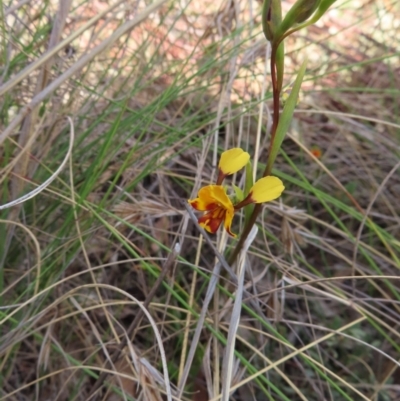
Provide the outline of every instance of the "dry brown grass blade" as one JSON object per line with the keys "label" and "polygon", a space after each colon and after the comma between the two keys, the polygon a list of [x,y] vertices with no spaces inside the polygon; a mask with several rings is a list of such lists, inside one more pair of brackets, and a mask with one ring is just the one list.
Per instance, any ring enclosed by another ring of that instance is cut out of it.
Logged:
{"label": "dry brown grass blade", "polygon": [[[127,334],[119,344],[117,349],[110,358],[110,362],[114,363],[118,360],[124,348],[128,343],[130,338],[136,329],[145,313],[149,317],[146,311],[156,292],[162,283],[167,274],[175,263],[180,251],[180,245],[176,244],[175,248],[170,254],[163,267],[161,272],[143,304],[140,310],[137,314],[127,330]],[[103,372],[93,386],[89,398],[90,399],[94,398],[97,394],[98,391],[104,383],[107,377],[107,373]],[[167,388],[167,394],[170,398],[170,386],[166,376],[165,380]]]}
{"label": "dry brown grass blade", "polygon": [[[371,221],[370,215],[372,207],[376,200],[383,190],[387,184],[389,180],[394,174],[400,166],[400,160],[391,170],[387,175],[382,182],[374,195],[371,200],[366,210],[356,235],[356,239],[354,244],[353,259],[353,264],[355,265],[357,257],[358,250],[358,246],[360,242],[363,229],[367,221]],[[400,269],[400,262],[397,256],[390,246],[387,243],[387,247],[393,259],[396,263],[398,268]]]}
{"label": "dry brown grass blade", "polygon": [[[364,225],[366,220],[371,221],[371,220],[363,209],[356,200],[345,187],[327,167],[320,161],[294,136],[288,133],[287,136],[293,141],[319,165],[329,177],[331,177],[337,186],[348,198],[353,204],[358,211],[364,216],[364,221],[363,223]],[[400,261],[397,257],[395,252],[390,245],[382,236],[376,228],[375,225],[371,225],[377,236],[381,240],[383,244],[387,249],[391,256],[393,260],[397,265],[400,269]],[[397,164],[391,171],[384,182],[389,179],[398,168]],[[376,195],[380,193],[378,191]]]}
{"label": "dry brown grass blade", "polygon": [[37,294],[39,287],[40,283],[41,265],[41,253],[40,246],[39,242],[36,237],[29,228],[22,224],[21,223],[9,220],[4,220],[0,219],[0,224],[11,224],[19,227],[27,233],[28,235],[32,240],[35,246],[35,248],[37,255],[37,262],[36,266],[37,270],[37,278],[35,286],[34,294]]}
{"label": "dry brown grass blade", "polygon": [[[282,371],[277,365],[274,369],[297,394],[299,398],[303,401],[307,401],[307,399],[296,384],[285,374],[283,369]],[[241,336],[237,335],[238,341],[244,343],[251,351],[252,349],[253,354],[258,356],[263,360],[268,366],[274,362],[269,358],[255,346],[247,341]],[[252,327],[244,327],[241,325],[238,326],[242,329],[248,329],[256,333],[258,330]],[[239,382],[239,380],[235,380],[232,384],[232,386]],[[244,385],[246,381],[245,379],[240,382]],[[227,330],[223,325],[222,327],[223,330]]]}
{"label": "dry brown grass blade", "polygon": [[[84,67],[95,57],[116,41],[123,35],[127,33],[136,26],[142,22],[153,12],[163,5],[168,0],[157,0],[145,9],[135,18],[126,22],[116,30],[113,34],[98,45],[89,53],[84,55],[73,65],[66,71],[53,81],[43,90],[37,95],[33,97],[31,101],[27,104],[11,122],[8,126],[0,135],[0,146],[4,141],[17,127],[30,112],[57,89],[61,85]],[[2,91],[0,87],[0,96]]]}
{"label": "dry brown grass blade", "polygon": [[[313,360],[313,363],[320,367],[320,368],[324,368],[320,363],[314,360],[305,353],[305,351],[313,347],[317,344],[327,340],[333,336],[337,333],[344,331],[348,328],[353,326],[359,323],[365,319],[363,316],[346,325],[342,327],[335,332],[326,335],[310,343],[305,346],[298,349],[292,346],[289,347],[295,350],[279,360],[275,361],[271,364],[245,379],[243,381],[232,386],[232,391],[238,388],[244,384],[265,373],[278,366],[285,361],[290,359],[298,355],[302,355],[308,359]],[[347,386],[365,401],[369,401],[368,398],[349,383],[348,383],[337,375],[332,372],[331,371],[331,375],[336,379]],[[212,401],[216,401],[222,398],[219,396],[212,399]]]}
{"label": "dry brown grass blade", "polygon": [[231,318],[229,326],[228,335],[222,367],[222,395],[221,397],[222,401],[229,401],[230,395],[230,389],[233,375],[234,365],[234,355],[237,331],[239,325],[244,289],[244,279],[247,262],[246,261],[247,253],[251,245],[256,237],[258,232],[258,226],[253,226],[251,231],[243,246],[238,263],[238,286],[236,291],[234,304],[233,306]]}
{"label": "dry brown grass blade", "polygon": [[[24,69],[15,76],[0,87],[0,97],[6,93],[24,79],[28,76],[34,71],[56,55],[56,54],[80,35],[111,11],[126,0],[119,0],[101,12],[98,13],[85,24],[78,29],[74,31],[71,35],[51,48],[39,58],[30,64]],[[64,0],[60,0],[61,4]],[[64,11],[64,6],[61,6],[63,9]],[[19,8],[22,4],[18,5]],[[67,0],[66,3],[71,0]]]}
{"label": "dry brown grass blade", "polygon": [[[159,348],[162,362],[166,395],[168,400],[172,401],[172,391],[167,368],[167,364],[162,339],[157,327],[156,323],[147,309],[144,303],[139,302],[136,298],[124,291],[116,287],[105,284],[88,284],[73,289],[56,300],[41,312],[41,316],[62,302],[73,297],[77,293],[82,290],[97,289],[105,289],[119,293],[131,301],[139,307],[141,312],[137,315],[140,319],[135,319],[133,323],[134,323],[141,319],[144,314],[149,321],[155,334]],[[48,291],[48,287],[34,296],[17,308],[6,318],[0,321],[0,326],[6,322],[13,315],[26,306],[34,302],[39,297]],[[7,398],[21,390],[37,383],[37,382],[60,372],[58,371],[42,377],[31,382],[8,394],[3,399]],[[121,376],[130,378],[130,376],[124,375],[114,370],[109,370],[102,368],[97,369],[103,373],[105,377],[111,374],[117,374]],[[85,368],[92,369],[95,367],[83,366],[79,367],[74,367],[73,369]],[[176,260],[174,257],[169,259],[169,264]],[[120,343],[125,345],[126,345],[126,341]],[[52,324],[56,321],[57,320],[53,320]],[[172,256],[176,256],[175,252]],[[114,362],[112,355],[111,359]],[[37,316],[33,318],[37,319]],[[29,321],[32,321],[32,317]]]}
{"label": "dry brown grass blade", "polygon": [[[49,52],[56,47],[59,41],[66,22],[67,17],[73,0],[66,0],[64,1],[60,1],[58,11],[54,19],[54,24],[52,29],[47,51]],[[21,131],[18,142],[19,146],[26,155],[30,154],[31,148],[28,144],[33,132],[37,119],[39,110],[38,105],[32,108],[30,112],[23,121]],[[21,193],[23,188],[23,181],[18,178],[27,176],[27,169],[30,161],[29,157],[24,157],[17,164],[14,169],[14,176],[11,183],[11,195],[13,199],[17,198]],[[49,80],[50,71],[54,63],[54,56],[46,61],[41,67],[37,80],[34,92],[34,96],[38,95],[46,87]],[[13,213],[15,218],[19,212],[19,208],[14,208]],[[29,177],[31,177],[34,170],[33,167],[30,171]]]}
{"label": "dry brown grass blade", "polygon": [[69,159],[72,152],[75,137],[74,128],[72,120],[68,118],[70,125],[70,136],[69,145],[67,153],[62,162],[55,172],[44,182],[36,188],[28,193],[12,201],[2,205],[0,205],[0,210],[2,210],[15,206],[19,205],[28,200],[33,198],[45,189],[55,180],[62,170]]}

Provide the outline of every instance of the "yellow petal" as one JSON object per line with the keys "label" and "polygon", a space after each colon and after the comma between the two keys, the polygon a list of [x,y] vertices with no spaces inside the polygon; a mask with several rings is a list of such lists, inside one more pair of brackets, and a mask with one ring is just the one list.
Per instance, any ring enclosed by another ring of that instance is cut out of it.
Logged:
{"label": "yellow petal", "polygon": [[191,206],[195,209],[199,211],[205,211],[214,209],[216,207],[216,203],[214,198],[212,189],[213,185],[209,185],[204,187],[203,187],[199,190],[198,194],[198,198],[191,200],[188,201]]}
{"label": "yellow petal", "polygon": [[219,164],[219,168],[225,176],[230,175],[235,173],[244,167],[248,162],[250,158],[250,154],[246,152],[239,148],[233,148],[222,153]]}
{"label": "yellow petal", "polygon": [[249,196],[254,203],[261,203],[271,201],[278,198],[282,193],[285,188],[282,182],[279,178],[272,176],[268,176],[260,179],[254,184],[250,191]]}
{"label": "yellow petal", "polygon": [[225,190],[222,185],[212,185],[208,186],[211,187],[212,195],[211,195],[214,200],[214,202],[216,202],[224,209],[229,210],[233,212],[234,208],[232,203]]}
{"label": "yellow petal", "polygon": [[234,210],[227,210],[225,215],[224,226],[225,229],[228,233],[230,235],[233,237],[236,237],[236,233],[235,235],[231,230],[231,226],[234,215]]}

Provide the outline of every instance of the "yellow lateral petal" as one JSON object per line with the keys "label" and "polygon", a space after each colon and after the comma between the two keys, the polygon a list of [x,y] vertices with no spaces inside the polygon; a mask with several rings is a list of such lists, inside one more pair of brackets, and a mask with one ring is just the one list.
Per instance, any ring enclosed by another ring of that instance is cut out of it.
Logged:
{"label": "yellow lateral petal", "polygon": [[271,201],[278,198],[282,193],[285,188],[282,182],[279,178],[272,176],[268,176],[260,179],[254,184],[250,191],[250,197],[253,203],[261,203]]}
{"label": "yellow lateral petal", "polygon": [[225,215],[224,226],[225,229],[228,233],[230,235],[235,238],[238,236],[231,231],[231,226],[234,215],[234,210],[227,210]]}
{"label": "yellow lateral petal", "polygon": [[233,148],[222,153],[219,164],[219,168],[224,175],[230,175],[235,173],[244,167],[248,162],[250,158],[249,154],[240,148]]}

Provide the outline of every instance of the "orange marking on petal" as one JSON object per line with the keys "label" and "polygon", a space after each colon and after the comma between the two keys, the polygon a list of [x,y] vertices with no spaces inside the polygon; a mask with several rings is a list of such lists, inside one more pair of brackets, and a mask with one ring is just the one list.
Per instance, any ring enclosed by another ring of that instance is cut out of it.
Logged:
{"label": "orange marking on petal", "polygon": [[194,209],[198,210],[199,204],[200,203],[196,200],[188,200],[188,202]]}
{"label": "orange marking on petal", "polygon": [[214,218],[216,219],[210,219],[209,224],[210,229],[212,233],[215,233],[219,228],[223,220],[222,218],[218,219]]}
{"label": "orange marking on petal", "polygon": [[199,225],[201,226],[207,231],[214,234],[218,229],[221,224],[223,219],[219,218],[215,218],[208,213],[204,214],[206,215],[201,216],[198,220]]}
{"label": "orange marking on petal", "polygon": [[219,207],[217,203],[211,203],[207,205],[206,208],[207,211],[212,211],[218,209]]}

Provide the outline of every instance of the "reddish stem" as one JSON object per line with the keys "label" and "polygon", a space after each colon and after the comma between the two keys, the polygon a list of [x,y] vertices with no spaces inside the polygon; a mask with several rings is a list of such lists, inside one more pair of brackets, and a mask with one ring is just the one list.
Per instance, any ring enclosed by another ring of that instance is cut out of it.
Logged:
{"label": "reddish stem", "polygon": [[[271,68],[271,77],[273,92],[273,121],[271,129],[271,137],[268,152],[268,158],[270,154],[273,146],[280,115],[279,105],[280,101],[280,88],[278,87],[276,65],[276,55],[279,44],[277,45],[272,45],[270,62]],[[256,204],[248,222],[244,229],[240,238],[232,254],[230,255],[229,262],[232,265],[235,261],[256,220],[261,210],[261,204]],[[270,166],[268,162],[262,177],[264,177],[271,174],[272,165]]]}
{"label": "reddish stem", "polygon": [[[277,78],[276,63],[276,55],[278,47],[273,45],[271,51],[271,78],[273,90],[273,123],[271,129],[271,138],[268,153],[269,156],[274,141],[280,114],[279,111],[279,105],[280,89],[278,86]],[[264,176],[266,175],[264,172]]]}

